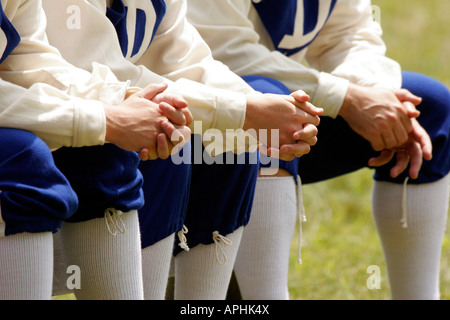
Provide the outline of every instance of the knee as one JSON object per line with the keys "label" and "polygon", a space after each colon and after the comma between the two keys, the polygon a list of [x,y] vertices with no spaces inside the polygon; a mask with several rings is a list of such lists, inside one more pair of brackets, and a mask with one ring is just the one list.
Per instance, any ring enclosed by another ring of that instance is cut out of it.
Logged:
{"label": "knee", "polygon": [[[43,172],[48,173],[48,167],[54,165],[52,153],[45,142],[34,134],[24,130],[3,128],[0,128],[0,134],[2,138],[0,140],[0,162],[3,172],[13,170],[17,171],[17,175],[21,175],[21,172],[33,170],[35,175]],[[0,173],[0,178],[3,176]]]}
{"label": "knee", "polygon": [[52,216],[65,217],[69,216],[74,212],[78,205],[78,199],[70,184],[54,163],[51,151],[43,140],[31,133],[23,130],[0,128],[0,135],[3,137],[0,140],[0,189],[2,192],[2,207],[7,207],[14,211],[28,212],[37,211],[46,212]]}
{"label": "knee", "polygon": [[0,128],[0,133],[2,138],[0,140],[0,147],[2,151],[1,157],[5,157],[5,153],[8,154],[19,154],[23,152],[29,153],[31,155],[36,153],[41,154],[52,155],[47,145],[38,137],[32,133],[24,130],[7,128]]}

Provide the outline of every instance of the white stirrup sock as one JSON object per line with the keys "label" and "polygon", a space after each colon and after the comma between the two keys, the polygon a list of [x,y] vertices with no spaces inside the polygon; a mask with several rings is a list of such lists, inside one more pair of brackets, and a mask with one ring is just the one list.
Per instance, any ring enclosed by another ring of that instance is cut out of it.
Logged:
{"label": "white stirrup sock", "polygon": [[59,231],[53,235],[53,249],[54,255],[53,278],[53,290],[52,295],[55,296],[74,293],[67,285],[68,278],[71,276],[71,270],[65,260],[65,257],[61,245],[61,232]]}
{"label": "white stirrup sock", "polygon": [[213,235],[215,243],[208,245],[198,245],[188,251],[184,251],[178,254],[175,258],[175,279],[174,296],[175,300],[225,300],[236,256],[238,250],[244,227],[241,227],[232,233],[225,236],[216,233]]}
{"label": "white stirrup sock", "polygon": [[143,249],[142,252],[143,277],[144,285],[144,298],[147,300],[164,300],[166,292],[172,256],[173,256],[174,234],[161,240],[153,245]]}
{"label": "white stirrup sock", "polygon": [[288,274],[291,243],[294,234],[297,218],[296,184],[293,177],[264,177],[257,180],[254,202],[250,221],[244,231],[235,265],[235,274],[243,300],[289,300],[288,283]]}
{"label": "white stirrup sock", "polygon": [[441,248],[447,220],[449,197],[449,175],[444,178],[433,183],[418,185],[409,184],[404,186],[386,182],[375,182],[373,192],[373,214],[381,241],[386,261],[392,299],[440,299],[439,283]]}
{"label": "white stirrup sock", "polygon": [[0,238],[0,300],[50,300],[52,296],[53,253],[53,243],[52,234],[50,232],[34,234],[26,233],[18,234]]}
{"label": "white stirrup sock", "polygon": [[64,223],[61,232],[62,247],[66,257],[66,264],[77,266],[81,272],[81,289],[75,288],[74,292],[77,299],[112,300],[143,299],[142,265],[141,254],[140,232],[137,211],[125,213],[115,210],[106,210],[105,217],[77,223]]}

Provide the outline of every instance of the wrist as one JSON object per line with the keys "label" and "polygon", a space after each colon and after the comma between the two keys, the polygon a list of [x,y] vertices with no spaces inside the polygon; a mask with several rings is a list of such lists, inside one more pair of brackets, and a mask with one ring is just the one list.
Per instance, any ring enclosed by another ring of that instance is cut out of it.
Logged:
{"label": "wrist", "polygon": [[246,110],[244,123],[243,128],[244,132],[245,131],[254,127],[253,120],[253,116],[255,112],[256,106],[256,97],[252,95],[247,95],[246,98]]}
{"label": "wrist", "polygon": [[114,116],[115,114],[114,106],[106,104],[104,105],[105,119],[105,139],[108,143],[109,142],[115,141],[115,137],[117,136],[117,130],[115,129],[119,126],[117,126],[117,122]]}
{"label": "wrist", "polygon": [[350,82],[345,96],[341,107],[338,114],[339,115],[345,118],[349,113],[351,113],[357,103],[356,104],[357,96],[358,86],[354,84],[351,83]]}

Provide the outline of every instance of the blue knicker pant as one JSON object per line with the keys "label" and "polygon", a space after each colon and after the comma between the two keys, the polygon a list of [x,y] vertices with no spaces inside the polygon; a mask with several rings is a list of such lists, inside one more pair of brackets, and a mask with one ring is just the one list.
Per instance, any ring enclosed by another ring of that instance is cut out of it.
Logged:
{"label": "blue knicker pant", "polygon": [[70,217],[76,211],[78,204],[78,199],[69,182],[59,169],[55,165],[52,155],[47,145],[39,138],[33,134],[23,130],[0,128],[0,236],[10,235],[25,232],[33,233],[48,232],[55,232],[61,225],[61,221]]}
{"label": "blue knicker pant", "polygon": [[[187,163],[173,161],[173,157],[165,160],[160,159],[156,160],[141,162],[139,168],[144,178],[143,190],[145,199],[145,204],[139,211],[139,215],[142,247],[146,248],[167,237],[175,232],[180,231],[183,227],[186,214],[188,200],[190,188],[191,172],[191,165],[189,160]],[[191,155],[191,144],[189,143],[184,146],[180,152],[180,157],[187,157],[190,161]]]}
{"label": "blue knicker pant", "polygon": [[[259,167],[258,157],[247,153],[239,155],[227,153],[216,156],[213,164],[201,163],[196,163],[195,151],[200,149],[204,155],[204,147],[196,149],[196,146],[202,145],[201,135],[193,135],[192,142],[192,176],[185,224],[189,231],[187,236],[188,246],[192,248],[199,244],[213,244],[213,233],[216,231],[223,235],[229,234],[248,223],[250,216]],[[182,249],[178,245],[174,246],[174,254],[179,253]],[[179,239],[175,240],[177,245],[179,243]],[[213,162],[212,157],[208,163]],[[229,159],[233,159],[231,164]],[[256,161],[250,160],[256,158]]]}
{"label": "blue knicker pant", "polygon": [[105,210],[112,208],[125,212],[140,209],[144,203],[142,188],[143,179],[138,167],[140,161],[136,152],[126,151],[112,144],[100,146],[77,148],[62,148],[52,153],[56,165],[69,181],[79,200],[78,209],[73,216],[65,220],[69,222],[77,222],[104,217]]}

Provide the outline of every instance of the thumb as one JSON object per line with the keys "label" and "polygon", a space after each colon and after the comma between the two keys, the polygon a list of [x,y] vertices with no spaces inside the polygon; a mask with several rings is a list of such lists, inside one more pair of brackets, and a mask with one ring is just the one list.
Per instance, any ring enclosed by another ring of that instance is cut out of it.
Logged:
{"label": "thumb", "polygon": [[291,97],[292,96],[299,102],[305,102],[309,101],[310,97],[302,90],[298,90],[296,91],[291,93]]}
{"label": "thumb", "polygon": [[415,106],[419,105],[422,101],[422,98],[418,96],[415,95],[408,90],[406,89],[399,89],[401,90],[396,90],[395,93],[398,99],[402,102],[408,101],[415,105]]}

